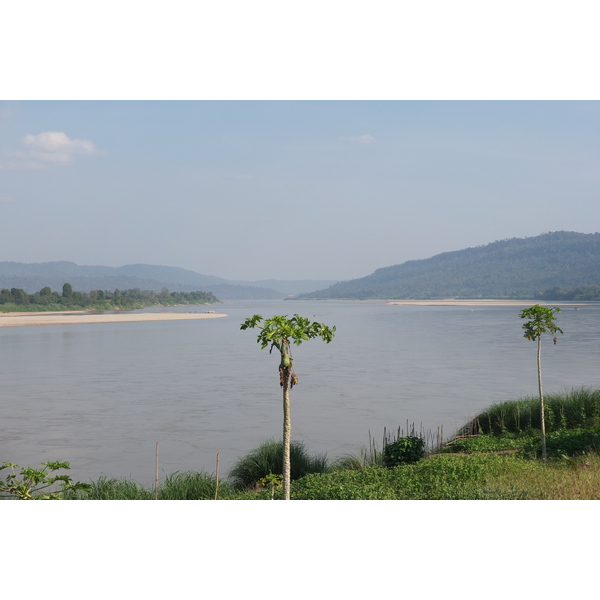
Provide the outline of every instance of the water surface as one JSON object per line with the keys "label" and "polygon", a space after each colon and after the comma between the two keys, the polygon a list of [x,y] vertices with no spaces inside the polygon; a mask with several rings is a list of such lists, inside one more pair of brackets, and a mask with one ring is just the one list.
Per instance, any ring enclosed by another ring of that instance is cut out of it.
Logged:
{"label": "water surface", "polygon": [[[296,313],[338,328],[331,344],[314,339],[292,350],[300,384],[292,390],[292,437],[304,440],[311,451],[327,452],[331,459],[367,444],[369,433],[380,441],[384,427],[390,430],[411,423],[448,434],[489,404],[537,394],[536,344],[523,338],[519,307],[394,306],[381,302],[301,301],[241,301],[218,306],[229,317],[215,320],[1,328],[0,333],[0,362],[2,366],[0,459],[32,466],[47,460],[69,460],[75,479],[95,479],[101,474],[113,477],[129,477],[148,485],[154,478],[155,444],[159,442],[160,474],[186,470],[214,471],[217,452],[224,475],[235,460],[269,438],[281,436],[281,393],[278,381],[278,358],[256,344],[256,331],[239,331],[246,316]],[[576,386],[600,387],[600,303],[580,307],[564,306],[556,321],[564,331],[555,347],[546,335],[542,356],[545,391],[558,391]],[[190,307],[168,309],[190,311]]]}

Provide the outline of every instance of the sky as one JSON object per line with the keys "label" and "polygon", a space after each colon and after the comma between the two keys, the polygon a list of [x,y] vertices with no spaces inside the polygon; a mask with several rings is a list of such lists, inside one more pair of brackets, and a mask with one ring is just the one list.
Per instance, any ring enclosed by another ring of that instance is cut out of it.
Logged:
{"label": "sky", "polygon": [[[585,2],[574,0],[569,11],[548,10],[547,4],[506,1],[499,12],[475,2],[433,3],[421,8],[390,9],[387,3],[373,0],[367,13],[356,3],[305,3],[301,12],[271,1],[208,7],[195,15],[187,2],[174,0],[166,13],[158,3],[147,3],[143,14],[133,6],[106,0],[94,14],[80,3],[63,0],[59,8],[40,2],[8,5],[0,32],[0,50],[6,57],[0,89],[0,261],[39,262],[67,260],[83,265],[119,266],[135,263],[175,266],[231,280],[360,278],[379,268],[504,239],[564,230],[592,233],[600,230],[600,93],[593,60],[600,44]],[[25,44],[18,23],[28,30]]]}
{"label": "sky", "polygon": [[550,231],[565,230],[591,233],[600,230],[600,104],[596,101],[9,101],[0,103],[0,260],[22,262],[71,261],[78,264],[118,266],[135,263],[175,266],[228,279],[353,279],[373,273],[374,269],[512,237],[527,237]]}

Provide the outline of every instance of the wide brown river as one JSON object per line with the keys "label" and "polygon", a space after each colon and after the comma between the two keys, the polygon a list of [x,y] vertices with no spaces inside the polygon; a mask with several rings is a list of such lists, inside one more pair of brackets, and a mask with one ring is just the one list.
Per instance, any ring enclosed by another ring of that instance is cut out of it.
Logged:
{"label": "wide brown river", "polygon": [[[213,320],[16,327],[0,329],[0,459],[32,467],[46,460],[70,460],[73,478],[85,481],[101,476],[128,477],[149,486],[154,479],[156,442],[159,446],[160,475],[187,470],[215,471],[216,455],[220,455],[220,472],[223,477],[236,459],[268,439],[281,437],[282,412],[276,357],[256,344],[256,331],[240,331],[240,325],[248,315],[298,314],[338,328],[335,339],[328,345],[317,339],[292,349],[299,385],[292,390],[292,438],[304,441],[310,451],[326,452],[331,459],[368,445],[369,433],[380,443],[385,426],[388,431],[414,423],[417,429],[449,435],[474,414],[494,403],[537,394],[536,344],[524,339],[519,306],[393,306],[384,302],[242,301],[218,306],[229,317]],[[600,387],[600,302],[580,306],[563,306],[556,323],[564,330],[555,346],[547,335],[542,350],[544,388],[548,393],[581,386]],[[189,311],[190,307],[170,309]]]}

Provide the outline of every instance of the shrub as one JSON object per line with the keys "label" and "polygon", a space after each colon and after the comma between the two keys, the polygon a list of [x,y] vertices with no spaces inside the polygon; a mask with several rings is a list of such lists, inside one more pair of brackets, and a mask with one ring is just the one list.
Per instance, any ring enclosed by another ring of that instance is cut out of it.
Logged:
{"label": "shrub", "polygon": [[358,454],[346,454],[339,457],[332,463],[330,468],[332,471],[347,470],[361,470],[373,466],[383,466],[383,452],[380,450],[372,443],[368,451],[365,447],[361,447]]}
{"label": "shrub", "polygon": [[[563,430],[549,433],[546,442],[546,447],[548,456],[556,458],[567,456],[568,457],[574,457],[584,455],[591,453],[598,453],[600,450],[600,430],[592,430],[577,429],[573,430]],[[540,456],[541,452],[541,442],[538,440],[532,440],[529,444],[524,447],[523,452],[524,456],[535,457]]]}
{"label": "shrub", "polygon": [[[63,469],[67,470],[71,468],[68,462],[60,461],[51,461],[42,463],[43,468],[22,467],[5,461],[0,469],[10,468],[11,472],[6,477],[5,481],[0,481],[0,498],[28,500],[35,499],[61,499],[65,493],[76,493],[83,495],[88,493],[90,486],[84,483],[72,481],[70,476],[53,474],[57,471]],[[58,484],[59,488],[53,488],[54,484]],[[20,470],[17,476],[16,469]]]}
{"label": "shrub", "polygon": [[[278,475],[283,472],[283,445],[281,441],[269,440],[237,461],[228,475],[236,488],[247,488],[256,486],[259,480],[273,474]],[[295,480],[311,473],[323,473],[329,470],[328,462],[325,454],[318,454],[310,456],[303,442],[293,441],[290,448],[291,468],[291,479]]]}
{"label": "shrub", "polygon": [[425,454],[425,443],[422,438],[414,436],[407,436],[396,440],[396,441],[385,446],[383,452],[383,465],[388,468],[403,464],[412,464],[422,459]]}

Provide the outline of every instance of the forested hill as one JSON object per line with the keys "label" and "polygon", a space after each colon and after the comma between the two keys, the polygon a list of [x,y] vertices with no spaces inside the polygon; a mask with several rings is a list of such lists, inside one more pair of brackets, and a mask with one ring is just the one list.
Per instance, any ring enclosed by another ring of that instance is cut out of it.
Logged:
{"label": "forested hill", "polygon": [[[523,239],[517,238],[497,241],[487,245],[437,255],[427,259],[409,261],[401,264],[379,269],[369,276],[336,284],[326,289],[302,295],[297,298],[350,299],[390,299],[455,297],[460,298],[524,298],[545,297],[553,299],[546,293],[553,288],[562,292],[584,286],[600,286],[600,233],[588,234],[560,231]],[[593,294],[600,291],[591,287]]]}

